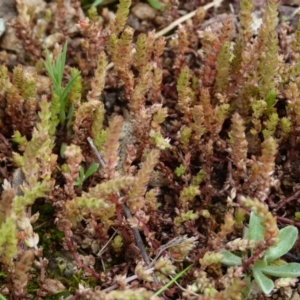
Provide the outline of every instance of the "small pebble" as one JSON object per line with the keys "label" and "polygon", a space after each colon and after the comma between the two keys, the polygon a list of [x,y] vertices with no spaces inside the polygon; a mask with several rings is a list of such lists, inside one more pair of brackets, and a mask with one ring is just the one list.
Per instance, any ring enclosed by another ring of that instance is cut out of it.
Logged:
{"label": "small pebble", "polygon": [[138,2],[132,9],[132,13],[137,17],[142,20],[150,19],[150,20],[155,18],[156,14],[157,11],[148,5],[149,4]]}
{"label": "small pebble", "polygon": [[5,22],[3,18],[0,18],[0,38],[5,31]]}

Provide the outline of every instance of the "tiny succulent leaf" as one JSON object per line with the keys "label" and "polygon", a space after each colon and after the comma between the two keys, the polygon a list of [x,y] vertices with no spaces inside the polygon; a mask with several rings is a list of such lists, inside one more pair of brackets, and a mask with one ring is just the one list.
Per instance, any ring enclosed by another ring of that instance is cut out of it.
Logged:
{"label": "tiny succulent leaf", "polygon": [[252,266],[253,271],[253,275],[258,286],[265,294],[269,294],[274,288],[274,284],[272,280],[263,274],[261,266],[265,264],[264,261],[261,260],[254,264],[253,268]]}
{"label": "tiny succulent leaf", "polygon": [[279,241],[276,245],[269,248],[265,253],[265,258],[267,262],[271,262],[279,258],[285,254],[292,248],[296,241],[298,236],[298,229],[294,226],[287,226],[279,231],[279,236],[278,234]]}
{"label": "tiny succulent leaf", "polygon": [[229,266],[237,266],[242,265],[242,261],[241,257],[238,256],[226,250],[221,251],[221,253],[223,255],[223,259],[221,261],[222,264]]}
{"label": "tiny succulent leaf", "polygon": [[295,217],[296,221],[299,221],[300,219],[300,212],[295,212]]}
{"label": "tiny succulent leaf", "polygon": [[266,267],[261,269],[262,272],[268,275],[270,275],[276,277],[296,277],[300,276],[300,264],[298,263],[289,263],[284,265],[278,266],[266,266]]}
{"label": "tiny succulent leaf", "polygon": [[183,165],[181,164],[180,166],[175,169],[175,174],[179,177],[185,174],[185,169]]}
{"label": "tiny succulent leaf", "polygon": [[267,106],[267,114],[270,115],[274,109],[275,108],[273,108],[276,102],[276,92],[272,90],[267,94],[266,98]]}
{"label": "tiny succulent leaf", "polygon": [[264,238],[263,234],[264,230],[264,229],[261,223],[263,219],[262,218],[257,216],[254,212],[251,212],[249,223],[249,228],[247,234],[248,234],[247,238],[250,240],[256,240],[254,241],[263,240]]}

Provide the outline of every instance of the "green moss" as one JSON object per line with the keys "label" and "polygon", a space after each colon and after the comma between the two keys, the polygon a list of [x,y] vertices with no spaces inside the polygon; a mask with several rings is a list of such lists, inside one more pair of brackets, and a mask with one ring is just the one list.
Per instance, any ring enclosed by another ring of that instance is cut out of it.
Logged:
{"label": "green moss", "polygon": [[33,213],[39,212],[40,215],[38,221],[33,225],[39,229],[35,230],[39,234],[40,240],[39,244],[43,249],[43,253],[45,257],[52,256],[56,249],[61,243],[64,234],[53,225],[53,216],[55,212],[54,207],[47,203],[36,203],[33,208]]}
{"label": "green moss", "polygon": [[36,294],[39,288],[38,275],[37,273],[36,276],[32,276],[31,280],[28,281],[27,289],[27,293],[32,294]]}

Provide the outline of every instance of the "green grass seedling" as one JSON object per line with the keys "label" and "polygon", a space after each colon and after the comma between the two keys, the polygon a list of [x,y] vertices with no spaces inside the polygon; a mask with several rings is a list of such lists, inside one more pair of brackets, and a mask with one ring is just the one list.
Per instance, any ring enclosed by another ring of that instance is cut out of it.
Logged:
{"label": "green grass seedling", "polygon": [[160,289],[152,296],[158,296],[162,293],[170,286],[186,273],[193,265],[190,265],[187,267],[179,273]]}
{"label": "green grass seedling", "polygon": [[67,103],[68,95],[74,82],[80,74],[78,71],[73,77],[71,77],[69,81],[65,87],[63,87],[63,76],[66,60],[67,45],[67,41],[66,41],[61,52],[57,55],[56,59],[53,59],[50,54],[48,49],[45,50],[46,54],[46,60],[44,64],[50,78],[51,78],[53,85],[53,90],[55,94],[59,97],[60,108],[59,109],[59,120],[61,125],[64,125],[67,118],[68,118],[68,126],[70,126],[70,121],[72,117],[74,109],[72,103],[69,108],[68,117],[66,113],[67,107]]}

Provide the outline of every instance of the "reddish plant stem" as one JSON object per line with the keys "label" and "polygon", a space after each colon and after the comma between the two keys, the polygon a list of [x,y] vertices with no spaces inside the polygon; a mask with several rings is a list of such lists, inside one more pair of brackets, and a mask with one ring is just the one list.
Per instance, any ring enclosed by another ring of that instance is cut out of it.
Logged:
{"label": "reddish plant stem", "polygon": [[255,252],[254,253],[251,257],[244,262],[242,266],[244,271],[248,269],[246,268],[249,268],[249,266],[254,264],[259,258],[263,251],[267,249],[267,247],[263,247],[265,248],[260,249]]}
{"label": "reddish plant stem", "polygon": [[276,209],[277,211],[281,208],[283,207],[290,202],[297,199],[299,197],[300,193],[300,189],[298,190],[291,196],[287,198],[280,203]]}
{"label": "reddish plant stem", "polygon": [[298,222],[296,222],[292,220],[282,217],[277,216],[277,220],[281,222],[286,224],[290,224],[296,226],[296,227],[300,227],[300,223]]}
{"label": "reddish plant stem", "polygon": [[91,268],[84,264],[79,258],[77,254],[74,250],[74,248],[72,242],[68,233],[66,232],[68,231],[64,231],[64,233],[66,241],[67,246],[69,250],[73,257],[73,258],[76,262],[78,266],[78,267],[82,268],[98,280],[100,279],[100,275]]}

